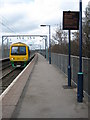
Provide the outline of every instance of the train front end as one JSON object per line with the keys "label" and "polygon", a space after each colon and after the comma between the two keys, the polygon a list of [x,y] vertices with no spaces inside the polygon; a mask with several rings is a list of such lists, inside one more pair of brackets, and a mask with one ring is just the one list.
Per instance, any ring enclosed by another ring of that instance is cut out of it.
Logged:
{"label": "train front end", "polygon": [[13,67],[25,67],[26,66],[28,61],[29,61],[29,53],[28,46],[26,44],[22,43],[15,43],[17,44],[12,44],[10,47],[10,60]]}

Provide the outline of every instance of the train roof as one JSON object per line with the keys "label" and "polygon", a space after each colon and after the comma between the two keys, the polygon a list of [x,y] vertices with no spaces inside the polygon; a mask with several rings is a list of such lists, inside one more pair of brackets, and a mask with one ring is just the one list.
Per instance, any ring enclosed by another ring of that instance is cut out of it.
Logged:
{"label": "train roof", "polygon": [[22,45],[29,46],[27,44],[20,42],[16,42],[18,43],[14,43],[10,46],[17,45]]}

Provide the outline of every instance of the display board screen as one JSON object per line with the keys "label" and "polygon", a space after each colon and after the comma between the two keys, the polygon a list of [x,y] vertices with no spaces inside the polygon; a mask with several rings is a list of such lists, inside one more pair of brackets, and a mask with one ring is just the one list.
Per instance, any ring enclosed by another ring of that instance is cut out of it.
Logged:
{"label": "display board screen", "polygon": [[79,12],[65,11],[63,11],[63,30],[79,30]]}

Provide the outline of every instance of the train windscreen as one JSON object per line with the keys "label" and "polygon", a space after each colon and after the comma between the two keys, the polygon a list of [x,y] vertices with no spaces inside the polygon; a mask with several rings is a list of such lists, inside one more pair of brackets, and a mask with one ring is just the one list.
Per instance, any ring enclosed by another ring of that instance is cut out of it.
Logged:
{"label": "train windscreen", "polygon": [[12,46],[11,51],[11,55],[26,55],[26,47],[24,46]]}

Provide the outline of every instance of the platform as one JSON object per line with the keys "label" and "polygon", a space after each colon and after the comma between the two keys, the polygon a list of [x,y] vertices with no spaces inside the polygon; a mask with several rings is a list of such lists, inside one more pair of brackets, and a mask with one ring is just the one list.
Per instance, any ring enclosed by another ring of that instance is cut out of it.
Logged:
{"label": "platform", "polygon": [[77,101],[77,97],[76,88],[69,89],[66,87],[64,86],[67,86],[67,77],[59,70],[54,66],[51,63],[51,65],[46,61],[44,57],[39,54],[38,55],[38,60],[35,65],[33,70],[25,86],[22,94],[20,98],[16,108],[12,116],[12,118],[88,118],[88,107],[86,103],[85,102],[81,103],[78,103]]}

